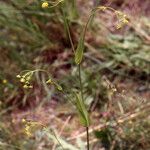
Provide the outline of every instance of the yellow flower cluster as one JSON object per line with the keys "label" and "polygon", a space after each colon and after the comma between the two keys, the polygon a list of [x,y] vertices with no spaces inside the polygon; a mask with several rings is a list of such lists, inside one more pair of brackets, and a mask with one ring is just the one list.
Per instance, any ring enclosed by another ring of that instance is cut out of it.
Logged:
{"label": "yellow flower cluster", "polygon": [[128,24],[128,20],[126,15],[123,13],[119,11],[115,11],[115,13],[118,19],[118,23],[116,27],[118,29],[122,28],[124,25]]}
{"label": "yellow flower cluster", "polygon": [[58,5],[65,0],[57,0],[55,1],[48,1],[50,2],[47,1],[43,2],[41,6],[43,8],[48,8],[50,3],[50,6],[51,4],[50,8],[56,7]]}
{"label": "yellow flower cluster", "polygon": [[119,29],[123,27],[124,25],[128,24],[129,20],[128,22],[127,15],[125,15],[125,14],[110,7],[104,6],[99,6],[94,10],[98,10],[105,11],[107,9],[113,11],[115,14],[118,20],[118,22],[116,26],[117,29]]}
{"label": "yellow flower cluster", "polygon": [[60,85],[50,78],[48,73],[44,70],[38,69],[39,70],[27,71],[22,71],[26,73],[22,74],[22,73],[16,76],[18,78],[19,78],[21,83],[23,83],[23,87],[26,89],[33,88],[32,84],[31,86],[31,81],[34,73],[37,72],[42,72],[47,74],[49,78],[46,82],[46,84],[50,84],[55,86],[57,89],[57,90],[62,91],[63,91],[62,87]]}
{"label": "yellow flower cluster", "polygon": [[16,77],[20,79],[20,82],[24,84],[23,86],[25,89],[32,88],[33,88],[33,87],[30,82],[31,82],[32,76],[33,76],[33,72],[31,71],[28,72],[23,75],[17,75]]}
{"label": "yellow flower cluster", "polygon": [[32,121],[28,121],[24,119],[22,119],[22,123],[26,124],[25,125],[24,133],[29,137],[32,137],[33,133],[38,130],[43,129],[46,127],[42,124],[38,122]]}

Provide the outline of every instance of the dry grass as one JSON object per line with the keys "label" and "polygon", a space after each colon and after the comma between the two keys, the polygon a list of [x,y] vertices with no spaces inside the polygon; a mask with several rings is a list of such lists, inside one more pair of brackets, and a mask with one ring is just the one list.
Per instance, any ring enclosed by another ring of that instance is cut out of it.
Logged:
{"label": "dry grass", "polygon": [[[59,142],[67,149],[72,150],[85,149],[86,132],[80,125],[75,109],[70,103],[66,102],[65,97],[59,93],[58,95],[54,88],[50,88],[44,84],[46,80],[44,74],[36,74],[34,81],[34,88],[30,91],[24,90],[15,77],[21,70],[30,69],[42,68],[52,73],[56,80],[59,80],[64,88],[69,87],[77,90],[78,86],[76,75],[76,68],[73,63],[72,56],[71,47],[66,36],[66,32],[63,28],[63,20],[59,8],[51,10],[42,10],[39,3],[33,3],[34,7],[31,5],[33,1],[28,1],[28,3],[20,3],[16,0],[9,3],[5,2],[0,2],[0,25],[1,29],[0,38],[0,54],[0,114],[0,150],[36,150],[61,149]],[[132,1],[127,0],[123,1],[115,0],[109,1],[102,1],[102,4],[121,10],[127,14],[130,21],[128,26],[120,30],[116,30],[114,26],[115,18],[109,11],[97,14],[87,32],[85,45],[86,49],[84,56],[83,70],[82,72],[84,92],[86,99],[86,103],[89,108],[92,124],[90,128],[90,144],[92,150],[104,149],[115,150],[124,150],[129,149],[148,150],[150,147],[150,124],[149,120],[150,106],[149,100],[150,96],[150,80],[149,76],[150,72],[150,53],[149,49],[150,41],[150,34],[149,30],[150,26],[148,3],[149,5],[149,0],[142,3],[137,0]],[[77,4],[78,11],[78,18],[74,12],[67,14],[70,25],[73,41],[76,45],[81,28],[80,28],[86,21],[90,11],[93,7],[93,3],[79,0]],[[49,130],[45,133],[41,128],[34,130],[32,137],[27,137],[24,133],[24,125],[21,120],[25,118],[29,121],[33,121],[44,124]],[[66,12],[72,11],[72,6],[68,3],[64,8]],[[2,82],[7,79],[6,83]]]}

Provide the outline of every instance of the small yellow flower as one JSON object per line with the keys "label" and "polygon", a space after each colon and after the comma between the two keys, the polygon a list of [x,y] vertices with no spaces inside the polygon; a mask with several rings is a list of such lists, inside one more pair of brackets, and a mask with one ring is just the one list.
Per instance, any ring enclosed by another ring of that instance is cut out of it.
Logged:
{"label": "small yellow flower", "polygon": [[25,89],[32,89],[34,87],[31,85],[26,85],[26,84],[22,87]]}
{"label": "small yellow flower", "polygon": [[34,87],[31,85],[27,86],[31,89]]}
{"label": "small yellow flower", "polygon": [[122,26],[122,24],[117,24],[116,27],[116,29],[120,29]]}
{"label": "small yellow flower", "polygon": [[9,82],[5,79],[2,81],[4,85],[5,84]]}
{"label": "small yellow flower", "polygon": [[24,89],[28,89],[28,85],[25,84],[23,87]]}
{"label": "small yellow flower", "polygon": [[22,121],[24,123],[27,121],[23,118]]}
{"label": "small yellow flower", "polygon": [[22,121],[22,122],[25,126],[25,129],[24,127],[23,131],[28,137],[32,137],[37,130],[41,130],[42,128],[42,131],[44,127],[45,129],[45,125],[42,124],[38,122],[34,121],[28,121],[23,118]]}
{"label": "small yellow flower", "polygon": [[52,84],[53,83],[51,79],[49,79],[45,82],[48,84]]}
{"label": "small yellow flower", "polygon": [[31,137],[32,135],[31,129],[30,125],[26,125],[25,128],[24,132],[25,132],[28,137]]}
{"label": "small yellow flower", "polygon": [[49,6],[48,2],[43,2],[42,4],[42,8],[47,8]]}
{"label": "small yellow flower", "polygon": [[22,78],[21,77],[20,82],[24,83],[26,81],[24,80],[26,79]]}
{"label": "small yellow flower", "polygon": [[21,76],[19,74],[15,77],[20,78],[21,78]]}
{"label": "small yellow flower", "polygon": [[124,18],[122,22],[125,24],[128,24],[129,21],[125,18]]}

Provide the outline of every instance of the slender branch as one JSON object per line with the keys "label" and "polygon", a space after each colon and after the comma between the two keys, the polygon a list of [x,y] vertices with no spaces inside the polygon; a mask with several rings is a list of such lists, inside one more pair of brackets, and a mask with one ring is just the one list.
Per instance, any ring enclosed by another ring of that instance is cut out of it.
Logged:
{"label": "slender branch", "polygon": [[63,15],[64,22],[68,36],[71,46],[72,49],[75,54],[75,50],[73,42],[70,31],[70,28],[67,20],[66,15],[62,7],[61,8]]}
{"label": "slender branch", "polygon": [[70,31],[68,22],[65,15],[64,16],[64,20],[66,25],[66,29],[68,34],[68,38],[69,38],[72,49],[75,54],[75,50],[73,42]]}
{"label": "slender branch", "polygon": [[86,127],[86,133],[87,137],[86,135],[87,139],[87,150],[89,150],[90,147],[89,142],[89,127]]}
{"label": "slender branch", "polygon": [[86,32],[89,24],[90,24],[90,22],[92,19],[94,15],[94,13],[93,11],[90,15],[84,28],[83,35],[83,41],[85,41]]}

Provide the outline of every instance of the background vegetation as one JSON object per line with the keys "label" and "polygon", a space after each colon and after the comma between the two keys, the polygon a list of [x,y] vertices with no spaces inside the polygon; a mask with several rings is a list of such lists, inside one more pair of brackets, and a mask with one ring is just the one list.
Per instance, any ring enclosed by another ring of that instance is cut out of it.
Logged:
{"label": "background vegetation", "polygon": [[[74,107],[67,101],[65,96],[59,92],[52,86],[45,84],[47,80],[45,74],[39,72],[35,73],[33,80],[33,89],[24,89],[22,85],[16,77],[22,71],[27,69],[31,70],[40,69],[46,70],[65,90],[78,89],[79,85],[77,75],[77,68],[74,62],[74,57],[69,40],[64,14],[66,15],[74,45],[77,46],[82,27],[84,26],[91,11],[95,7],[99,5],[104,6],[108,6],[126,13],[129,21],[128,25],[116,30],[117,19],[113,13],[109,11],[103,11],[95,15],[90,25],[86,34],[84,60],[82,64],[82,77],[85,99],[85,103],[91,116],[90,137],[90,149],[95,150],[128,150],[146,150],[150,149],[150,101],[150,18],[150,1],[146,0],[142,2],[139,0],[121,0],[101,1],[95,0],[91,1],[85,0],[67,0],[53,8],[50,7],[45,9],[41,7],[43,1],[37,0],[11,0],[0,1],[0,150],[46,150],[50,149],[55,150],[64,148],[70,150],[82,150],[86,149],[86,133],[80,124]],[[30,126],[31,137],[25,134],[26,126]],[[45,125],[47,128],[42,129]]]}

